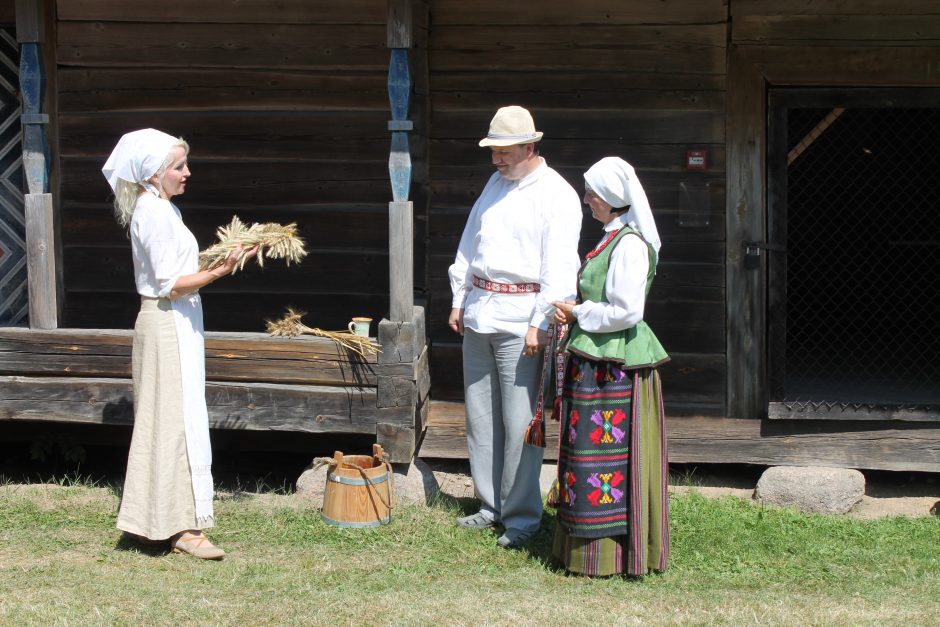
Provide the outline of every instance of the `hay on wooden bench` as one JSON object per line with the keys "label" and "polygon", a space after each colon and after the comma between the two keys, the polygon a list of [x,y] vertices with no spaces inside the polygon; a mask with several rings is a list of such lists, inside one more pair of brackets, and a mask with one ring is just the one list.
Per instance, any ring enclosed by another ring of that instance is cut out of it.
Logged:
{"label": "hay on wooden bench", "polygon": [[345,331],[330,331],[309,327],[300,320],[307,313],[288,307],[286,315],[280,320],[276,321],[266,320],[267,332],[273,336],[295,337],[301,334],[307,334],[327,338],[365,358],[380,353],[381,349],[372,339]]}

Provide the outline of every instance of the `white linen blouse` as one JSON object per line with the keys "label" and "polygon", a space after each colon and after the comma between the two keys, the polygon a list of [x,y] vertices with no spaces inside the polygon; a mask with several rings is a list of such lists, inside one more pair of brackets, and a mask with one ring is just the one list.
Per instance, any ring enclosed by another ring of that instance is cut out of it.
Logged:
{"label": "white linen blouse", "polygon": [[198,244],[192,233],[183,223],[179,209],[169,201],[146,192],[138,199],[131,223],[130,231],[136,286],[139,294],[146,297],[168,297],[179,277],[198,272]]}
{"label": "white linen blouse", "polygon": [[[582,330],[590,332],[608,332],[619,331],[631,328],[643,319],[645,306],[647,277],[649,266],[649,255],[647,243],[640,237],[629,235],[623,237],[612,251],[605,285],[608,303],[586,301],[574,307],[573,311]],[[604,239],[613,231],[625,227],[627,215],[622,215],[613,219],[604,227],[605,233]]]}
{"label": "white linen blouse", "polygon": [[[453,296],[452,307],[464,309],[464,326],[480,333],[511,333],[520,337],[525,335],[529,326],[546,329],[554,312],[553,301],[573,299],[576,293],[576,277],[579,264],[577,249],[582,218],[581,202],[573,188],[540,157],[540,164],[533,173],[517,181],[507,180],[497,172],[492,175],[472,209],[460,241],[455,261],[450,267],[449,274]],[[540,293],[508,294],[486,291],[473,286],[473,275],[486,280],[510,284],[535,283],[540,285]]]}

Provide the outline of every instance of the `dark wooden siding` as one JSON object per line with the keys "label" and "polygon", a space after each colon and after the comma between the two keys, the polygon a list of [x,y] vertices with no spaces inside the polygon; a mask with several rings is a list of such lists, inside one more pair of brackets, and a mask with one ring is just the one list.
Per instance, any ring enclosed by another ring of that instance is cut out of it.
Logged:
{"label": "dark wooden siding", "polygon": [[[299,267],[254,268],[205,290],[207,329],[225,331],[262,331],[264,318],[279,317],[287,303],[308,311],[307,323],[324,328],[343,328],[351,315],[387,316],[388,299],[388,130],[386,3],[373,0],[286,0],[273,4],[264,0],[136,3],[113,0],[58,0],[58,91],[62,179],[61,192],[66,297],[64,326],[91,328],[130,327],[137,309],[127,237],[111,218],[109,191],[99,169],[121,133],[149,125],[183,137],[191,144],[192,182],[177,204],[203,248],[214,241],[214,230],[236,214],[246,221],[297,222],[311,253]],[[418,249],[419,277],[423,277],[423,250]]]}
{"label": "dark wooden siding", "polygon": [[[722,0],[694,2],[601,0],[572,8],[569,3],[541,3],[535,11],[528,4],[478,0],[434,0],[430,5],[429,63],[431,92],[430,181],[428,288],[431,296],[428,323],[432,344],[433,398],[461,398],[460,344],[445,325],[451,298],[446,274],[471,205],[492,171],[487,151],[476,146],[497,107],[509,104],[528,106],[545,138],[539,145],[544,158],[582,194],[584,170],[603,156],[620,155],[635,166],[649,196],[663,242],[662,257],[646,317],[674,359],[663,372],[668,410],[675,414],[723,414],[725,401],[724,244],[725,167],[724,119],[728,3]],[[696,216],[685,215],[679,199],[682,183],[701,189],[708,200]],[[688,148],[707,148],[710,168],[704,173],[685,171],[684,160]],[[582,228],[582,253],[600,238],[600,224],[587,217]]]}

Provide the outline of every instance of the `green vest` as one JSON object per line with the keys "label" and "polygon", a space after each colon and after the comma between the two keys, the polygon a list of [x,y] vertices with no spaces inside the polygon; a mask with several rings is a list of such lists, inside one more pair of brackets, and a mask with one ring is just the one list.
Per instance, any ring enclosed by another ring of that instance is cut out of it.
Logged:
{"label": "green vest", "polygon": [[[669,356],[645,321],[640,321],[636,326],[621,331],[598,333],[583,331],[576,322],[571,327],[566,346],[567,351],[589,359],[616,362],[627,368],[654,367],[669,360]],[[585,260],[579,273],[579,301],[608,302],[605,285],[612,251],[625,236],[632,235],[642,238],[637,231],[629,227],[623,227],[598,254]],[[647,243],[650,259],[646,288],[648,295],[655,274],[657,257],[652,247]]]}

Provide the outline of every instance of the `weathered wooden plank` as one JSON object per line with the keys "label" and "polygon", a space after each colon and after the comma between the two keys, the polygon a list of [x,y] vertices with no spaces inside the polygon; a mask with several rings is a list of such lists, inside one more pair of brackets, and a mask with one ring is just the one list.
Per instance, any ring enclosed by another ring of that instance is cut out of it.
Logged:
{"label": "weathered wooden plank", "polygon": [[325,73],[295,72],[278,69],[151,68],[145,72],[135,69],[102,67],[93,69],[64,67],[60,70],[58,96],[60,109],[63,113],[80,112],[118,112],[129,111],[151,113],[184,108],[188,111],[251,111],[260,113],[276,111],[293,111],[316,112],[340,109],[346,112],[357,110],[387,110],[386,72]]}
{"label": "weathered wooden plank", "polygon": [[14,0],[3,0],[0,4],[0,22],[7,24],[13,24],[16,20],[16,11],[15,7],[16,3]]}
{"label": "weathered wooden plank", "polygon": [[416,446],[416,432],[414,428],[395,423],[381,423],[376,426],[377,443],[381,445],[391,463],[408,463],[412,461]]}
{"label": "weathered wooden plank", "polygon": [[551,26],[504,25],[501,21],[483,26],[450,26],[435,24],[430,34],[430,69],[433,74],[467,70],[472,71],[488,70],[520,72],[551,69],[589,73],[611,70],[629,73],[669,73],[723,75],[725,71],[726,24],[665,26],[602,26],[580,25],[574,28],[569,25]]}
{"label": "weathered wooden plank", "polygon": [[[436,400],[431,402],[427,429],[416,456],[425,459],[468,459],[464,404],[460,402],[440,401]],[[559,423],[549,419],[546,423],[546,445],[543,458],[547,461],[557,460]]]}
{"label": "weathered wooden plank", "polygon": [[[817,403],[813,404],[808,403],[804,404],[779,402],[769,402],[768,418],[775,420],[787,419],[792,420],[845,420],[884,421],[893,420],[923,422],[940,423],[940,412],[917,407],[913,408],[900,407],[895,409],[878,408],[868,407],[861,403],[845,406],[838,404]],[[800,408],[796,405],[805,405]]]}
{"label": "weathered wooden plank", "polygon": [[52,194],[28,194],[24,195],[26,226],[25,224],[27,260],[30,326],[39,329],[54,329],[58,325],[59,315],[59,305],[57,295],[55,230]]}
{"label": "weathered wooden plank", "polygon": [[[725,71],[725,47],[685,44],[656,46],[637,44],[628,40],[616,47],[592,46],[574,42],[568,45],[548,42],[543,46],[532,44],[518,48],[506,46],[500,49],[461,48],[457,38],[453,48],[431,44],[433,51],[429,58],[432,75],[445,72],[489,70],[494,71],[527,71],[553,69],[570,72],[585,68],[598,72],[665,73],[722,75]],[[560,37],[565,33],[576,34],[580,29],[565,28],[557,31],[556,36]],[[505,29],[505,38],[511,41],[515,35],[515,29]]]}
{"label": "weathered wooden plank", "polygon": [[902,46],[924,46],[936,48],[940,42],[940,5],[936,15],[912,15],[906,14],[884,15],[829,15],[797,16],[789,15],[743,16],[733,20],[732,41],[737,44],[809,46],[814,45],[833,46],[837,45]]}
{"label": "weathered wooden plank", "polygon": [[656,99],[671,103],[679,103],[688,108],[694,108],[700,102],[719,97],[725,90],[725,74],[678,73],[651,73],[646,71],[593,73],[584,68],[578,72],[551,71],[551,80],[546,80],[545,68],[532,71],[467,71],[456,73],[436,72],[430,88],[436,106],[448,109],[473,108],[493,108],[495,103],[511,101],[532,108],[548,99],[558,107],[614,108],[618,106],[642,108],[642,103]]}
{"label": "weathered wooden plank", "polygon": [[57,59],[60,65],[89,67],[100,66],[170,67],[277,68],[353,70],[377,70],[387,67],[387,51],[385,47],[385,26],[364,24],[322,26],[305,24],[191,24],[183,23],[161,24],[128,22],[58,22]]}
{"label": "weathered wooden plank", "polygon": [[401,377],[394,377],[382,376],[377,379],[377,387],[376,405],[380,408],[394,407],[415,406],[417,397],[415,382],[409,378]]}
{"label": "weathered wooden plank", "polygon": [[[724,143],[724,119],[721,111],[678,111],[672,110],[658,111],[636,110],[577,110],[537,108],[532,111],[538,128],[548,137],[558,140],[607,140],[616,139],[625,143],[688,144],[699,144]],[[432,114],[433,138],[478,140],[485,134],[493,111],[479,111],[457,112],[435,110]]]}
{"label": "weathered wooden plank", "polygon": [[733,18],[751,15],[879,15],[887,16],[904,15],[927,15],[940,13],[940,9],[935,0],[852,0],[848,2],[844,0],[730,0],[730,11]]}
{"label": "weathered wooden plank", "polygon": [[[382,175],[387,178],[388,140],[387,111],[374,110],[347,110],[323,112],[234,112],[188,111],[184,108],[168,111],[140,112],[116,112],[106,115],[91,113],[70,113],[61,115],[63,155],[71,157],[92,157],[98,160],[106,159],[117,139],[122,133],[136,129],[151,126],[185,138],[192,146],[194,166],[201,160],[227,159],[233,164],[249,156],[259,159],[273,158],[325,163],[337,159],[354,161],[358,151],[360,162],[380,164]],[[330,159],[324,158],[321,151],[328,152]]]}
{"label": "weathered wooden plank", "polygon": [[[312,162],[293,164],[289,162],[234,160],[227,163],[194,160],[191,166],[193,175],[185,196],[180,198],[178,204],[185,213],[187,203],[223,205],[229,204],[232,212],[240,214],[254,206],[271,206],[283,202],[288,205],[299,202],[340,203],[354,198],[359,203],[387,202],[389,194],[387,174],[381,164],[360,163]],[[85,202],[100,203],[107,199],[108,189],[100,175],[93,177],[95,163],[91,160],[76,161],[67,160],[63,171],[62,192],[72,203]]]}
{"label": "weathered wooden plank", "polygon": [[761,240],[765,232],[765,200],[763,188],[764,173],[765,113],[764,109],[765,81],[752,62],[738,47],[732,47],[729,68],[727,167],[728,177],[726,237],[727,355],[728,416],[735,418],[758,418],[765,412],[766,384],[762,358],[764,347],[765,321],[763,267],[751,268],[745,265],[743,242]]}
{"label": "weathered wooden plank", "polygon": [[907,46],[862,46],[839,46],[746,46],[748,56],[767,82],[776,85],[843,85],[850,86],[865,85],[870,87],[883,86],[940,86],[940,65],[935,48]]}
{"label": "weathered wooden plank", "polygon": [[142,3],[130,3],[125,0],[57,0],[58,19],[62,21],[105,21],[164,22],[170,19],[174,22],[279,24],[367,24],[384,25],[386,17],[384,4],[373,0],[344,0],[340,2],[329,0],[279,0],[275,3],[265,0],[201,0],[197,4],[186,0],[167,0],[158,4]]}
{"label": "weathered wooden plank", "polygon": [[[257,295],[269,293],[293,293],[297,294],[326,293],[374,294],[388,291],[387,251],[351,248],[346,250],[311,251],[300,265],[287,266],[276,260],[267,260],[265,270],[253,265],[238,272],[230,279],[216,284],[204,290],[202,294],[233,293],[249,293]],[[100,293],[134,291],[133,266],[129,248],[85,247],[75,245],[64,250],[65,280],[70,291],[96,292]]]}
{"label": "weathered wooden plank", "polygon": [[387,39],[386,44],[388,48],[402,48],[407,49],[412,47],[414,38],[413,34],[414,30],[412,0],[387,0]]}
{"label": "weathered wooden plank", "polygon": [[697,407],[700,412],[703,407],[714,406],[718,415],[724,415],[726,363],[725,354],[702,354],[688,353],[669,350],[671,360],[659,368],[664,388],[664,401],[667,406],[667,415],[688,415]]}
{"label": "weathered wooden plank", "polygon": [[[235,212],[230,205],[214,206],[191,202],[189,197],[179,203],[185,212],[184,221],[204,247],[215,240],[215,229],[230,222],[233,215],[237,215],[246,223],[275,221],[283,224],[296,223],[310,251],[338,252],[340,242],[346,244],[340,249],[358,254],[366,251],[384,249],[388,242],[387,203],[366,204],[362,203],[341,204],[337,203],[254,206]],[[69,203],[62,207],[62,220],[66,228],[62,235],[65,245],[82,245],[91,247],[112,246],[129,248],[127,231],[117,226],[112,215],[113,208],[110,203],[101,202],[93,204]],[[353,221],[356,228],[350,228]]]}
{"label": "weathered wooden plank", "polygon": [[[237,384],[208,383],[206,393],[210,427],[220,429],[279,431],[316,433],[376,433],[378,423],[408,428],[414,421],[414,408],[397,408],[379,409],[375,407],[375,389],[282,385],[253,383]],[[133,424],[133,404],[130,380],[102,378],[15,377],[0,377],[3,393],[0,399],[0,420],[22,420],[126,425]]]}
{"label": "weathered wooden plank", "polygon": [[[281,319],[288,305],[309,313],[303,318],[309,326],[330,330],[343,330],[352,316],[366,316],[378,320],[388,313],[387,291],[365,294],[326,292],[298,293],[294,290],[284,293],[267,293],[255,296],[237,290],[226,293],[203,293],[205,327],[212,331],[262,331],[265,319]],[[94,329],[102,328],[103,320],[108,328],[132,329],[141,304],[131,285],[126,293],[69,292],[67,296],[69,305],[64,311],[61,326]]]}
{"label": "weathered wooden plank", "polygon": [[[819,422],[752,420],[706,417],[670,417],[667,413],[667,433],[670,463],[710,463],[770,465],[819,465],[865,469],[932,472],[940,472],[940,430],[916,423],[888,423],[824,421]],[[418,455],[423,458],[466,458],[466,440],[463,422],[463,403],[440,404],[433,402],[428,427]],[[550,444],[546,450],[547,454],[554,450]]]}
{"label": "weathered wooden plank", "polygon": [[500,24],[563,25],[571,26],[591,24],[694,24],[723,23],[727,16],[727,0],[700,0],[695,3],[682,0],[632,0],[628,3],[618,0],[595,0],[589,3],[580,3],[574,11],[569,3],[541,3],[536,11],[527,3],[506,3],[499,0],[477,0],[473,2],[462,0],[436,0],[432,4],[432,21],[434,25],[471,24],[487,25],[493,23],[496,15]]}
{"label": "weathered wooden plank", "polygon": [[390,314],[390,321],[412,323],[414,304],[413,203],[409,201],[389,202],[389,230],[388,253]]}
{"label": "weathered wooden plank", "polygon": [[415,326],[413,322],[404,322],[382,319],[378,326],[378,340],[382,347],[382,351],[378,358],[380,364],[406,363],[411,364],[416,359]]}
{"label": "weathered wooden plank", "polygon": [[[15,3],[6,3],[5,16],[8,21],[14,21],[9,18],[15,16],[17,42],[24,43],[35,43],[44,41],[45,27],[45,2],[41,0],[16,0]],[[11,12],[9,4],[14,4],[15,9]]]}
{"label": "weathered wooden plank", "polygon": [[[332,341],[306,336],[292,339],[276,338],[261,334],[243,333],[230,334],[209,333],[206,342],[206,375],[208,380],[223,381],[243,381],[372,387],[376,386],[380,378],[398,378],[411,381],[415,375],[412,364],[377,365],[375,355],[365,359],[336,345]],[[131,330],[86,330],[68,329],[51,332],[33,332],[23,329],[0,329],[0,374],[11,375],[86,377],[130,377]]]}

